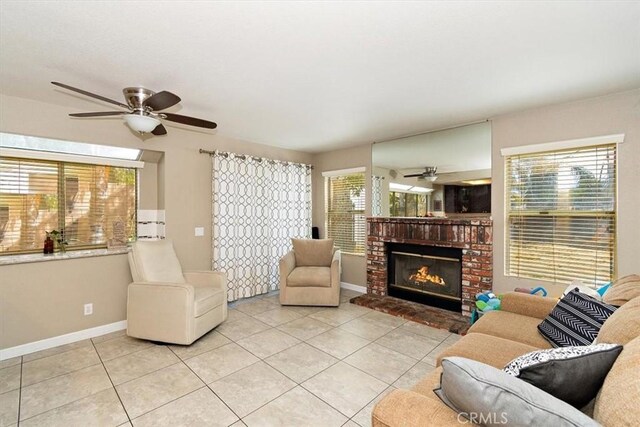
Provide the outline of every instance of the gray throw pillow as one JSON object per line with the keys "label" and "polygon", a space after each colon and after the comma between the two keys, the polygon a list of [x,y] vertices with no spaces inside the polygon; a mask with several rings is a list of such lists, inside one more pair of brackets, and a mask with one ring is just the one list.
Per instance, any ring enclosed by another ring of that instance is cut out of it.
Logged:
{"label": "gray throw pillow", "polygon": [[587,427],[600,425],[598,423],[570,405],[531,385],[500,370],[486,364],[460,357],[449,357],[442,360],[443,372],[441,378],[441,387],[433,391],[445,404],[474,423],[489,426],[502,426],[506,425],[521,426]]}
{"label": "gray throw pillow", "polygon": [[504,372],[521,379],[566,402],[577,408],[581,408],[586,405],[596,396],[615,361],[622,350],[622,346],[614,344],[595,344],[587,346],[565,347],[534,351],[520,356],[512,361],[504,368]]}

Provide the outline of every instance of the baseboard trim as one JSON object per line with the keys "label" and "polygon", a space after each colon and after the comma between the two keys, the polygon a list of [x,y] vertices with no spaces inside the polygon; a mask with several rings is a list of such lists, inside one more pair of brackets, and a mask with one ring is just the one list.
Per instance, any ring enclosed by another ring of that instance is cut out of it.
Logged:
{"label": "baseboard trim", "polygon": [[341,282],[341,288],[351,290],[362,293],[366,293],[367,290],[365,286],[357,285],[345,282]]}
{"label": "baseboard trim", "polygon": [[0,361],[27,354],[79,341],[86,339],[91,338],[126,329],[127,325],[127,320],[116,322],[58,336],[37,341],[13,347],[0,350]]}

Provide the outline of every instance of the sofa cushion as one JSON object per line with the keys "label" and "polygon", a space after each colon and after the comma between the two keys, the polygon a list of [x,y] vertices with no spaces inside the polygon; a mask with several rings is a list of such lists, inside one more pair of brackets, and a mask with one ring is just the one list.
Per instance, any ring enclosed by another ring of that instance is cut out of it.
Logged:
{"label": "sofa cushion", "polygon": [[605,426],[638,426],[638,409],[640,405],[640,376],[637,371],[640,364],[640,337],[634,339],[625,345],[622,352],[609,372],[596,399],[594,410],[594,419]]}
{"label": "sofa cushion", "polygon": [[328,267],[296,267],[289,275],[287,279],[287,287],[331,287],[331,269]]}
{"label": "sofa cushion", "polygon": [[226,294],[222,289],[210,286],[196,286],[194,289],[195,296],[194,307],[194,316],[198,317],[210,311],[210,310],[223,304]]}
{"label": "sofa cushion", "polygon": [[491,366],[465,358],[452,357],[442,360],[443,371],[440,388],[433,391],[442,399],[445,404],[459,413],[468,414],[471,421],[486,425],[497,425],[502,424],[526,426],[538,425],[543,426],[569,426],[573,427],[598,426],[596,422],[572,406],[525,382]]}
{"label": "sofa cushion", "polygon": [[576,289],[570,292],[562,298],[551,312],[538,327],[541,334],[555,347],[577,346],[592,344],[604,322],[615,312],[616,307],[599,301],[587,295],[580,292]]}
{"label": "sofa cushion", "polygon": [[611,343],[626,344],[640,335],[640,297],[637,297],[626,303],[616,310],[615,313],[608,318],[601,328],[596,339],[597,343]]}
{"label": "sofa cushion", "polygon": [[457,356],[472,359],[495,367],[501,369],[508,363],[518,356],[537,350],[538,348],[518,342],[481,333],[467,333],[467,335],[446,349],[438,355],[437,366],[440,366],[441,360],[446,357]]}
{"label": "sofa cushion", "polygon": [[179,261],[175,253],[171,240],[166,239],[157,241],[137,241],[132,244],[132,251],[135,268],[140,279],[147,282],[176,283],[185,283],[185,281]]}
{"label": "sofa cushion", "polygon": [[627,302],[640,296],[640,275],[634,274],[615,280],[603,296],[603,300],[605,303],[617,306],[621,306]]}
{"label": "sofa cushion", "polygon": [[525,316],[505,311],[494,311],[485,314],[476,322],[472,325],[468,332],[479,333],[495,336],[509,340],[529,345],[538,349],[551,347],[548,341],[544,339],[537,329],[540,319],[538,318]]}
{"label": "sofa cushion", "polygon": [[[520,356],[513,360],[504,368],[504,372],[521,379],[566,402],[577,408],[584,407],[594,398],[600,389],[607,374],[622,350],[622,346],[614,344],[597,344],[588,346],[564,347],[551,349],[537,350]],[[575,386],[580,383],[580,387]]]}
{"label": "sofa cushion", "polygon": [[305,266],[312,266],[329,267],[331,264],[333,256],[333,239],[292,239],[292,243],[295,257],[296,267]]}

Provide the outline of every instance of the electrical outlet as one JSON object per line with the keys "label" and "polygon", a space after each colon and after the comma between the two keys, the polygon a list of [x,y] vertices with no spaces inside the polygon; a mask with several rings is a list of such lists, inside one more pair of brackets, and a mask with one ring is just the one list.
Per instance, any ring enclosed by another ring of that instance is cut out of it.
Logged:
{"label": "electrical outlet", "polygon": [[85,316],[94,314],[93,313],[93,304],[91,303],[89,303],[84,305],[84,314]]}
{"label": "electrical outlet", "polygon": [[204,227],[195,227],[195,236],[198,237],[204,236]]}

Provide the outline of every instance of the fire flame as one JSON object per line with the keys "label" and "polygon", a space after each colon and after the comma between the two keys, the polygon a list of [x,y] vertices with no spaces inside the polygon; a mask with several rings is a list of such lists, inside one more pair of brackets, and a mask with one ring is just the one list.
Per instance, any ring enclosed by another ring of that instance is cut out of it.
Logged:
{"label": "fire flame", "polygon": [[430,282],[437,285],[446,286],[446,284],[443,278],[437,275],[433,275],[429,274],[429,266],[423,266],[414,274],[410,276],[410,280],[421,283],[425,283]]}

